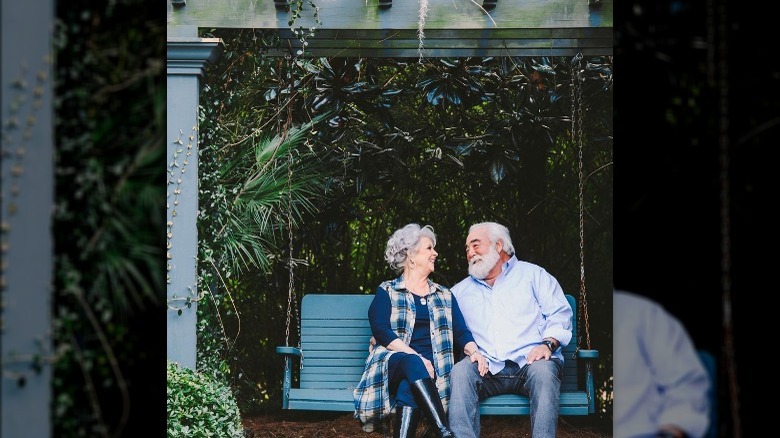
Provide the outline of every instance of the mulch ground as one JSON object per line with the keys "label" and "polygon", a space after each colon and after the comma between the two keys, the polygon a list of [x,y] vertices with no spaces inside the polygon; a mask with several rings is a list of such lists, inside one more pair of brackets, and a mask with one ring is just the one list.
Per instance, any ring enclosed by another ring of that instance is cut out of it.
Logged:
{"label": "mulch ground", "polygon": [[[367,433],[362,430],[359,422],[348,413],[282,411],[278,413],[261,415],[245,418],[243,422],[247,438],[306,438],[310,437],[329,438],[356,437],[361,438],[384,438],[383,433]],[[496,416],[482,416],[482,438],[530,437],[530,425],[528,417]],[[611,428],[596,424],[597,420],[586,417],[560,417],[557,438],[603,438],[612,437]],[[423,426],[418,428],[418,437],[422,437]]]}

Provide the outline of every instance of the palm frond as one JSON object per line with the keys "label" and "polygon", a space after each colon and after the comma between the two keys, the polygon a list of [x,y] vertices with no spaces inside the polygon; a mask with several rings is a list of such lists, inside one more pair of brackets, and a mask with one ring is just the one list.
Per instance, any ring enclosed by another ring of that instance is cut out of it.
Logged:
{"label": "palm frond", "polygon": [[304,143],[315,124],[327,117],[324,113],[307,124],[291,127],[286,134],[257,138],[253,145],[233,153],[219,168],[220,182],[226,186],[226,192],[232,194],[229,202],[223,205],[224,211],[220,211],[221,226],[214,238],[221,249],[219,257],[222,266],[226,266],[232,273],[242,273],[252,269],[269,273],[273,262],[284,246],[286,235],[283,231],[291,227],[296,228],[300,222],[317,211],[316,200],[322,197],[326,166]]}

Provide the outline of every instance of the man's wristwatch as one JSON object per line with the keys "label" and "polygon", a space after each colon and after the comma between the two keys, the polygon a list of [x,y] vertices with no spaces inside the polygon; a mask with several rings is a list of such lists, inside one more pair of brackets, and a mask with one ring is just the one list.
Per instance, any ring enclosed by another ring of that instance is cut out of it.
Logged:
{"label": "man's wristwatch", "polygon": [[550,349],[551,353],[554,353],[555,349],[556,349],[554,344],[552,341],[548,340],[543,340],[541,343],[545,345]]}

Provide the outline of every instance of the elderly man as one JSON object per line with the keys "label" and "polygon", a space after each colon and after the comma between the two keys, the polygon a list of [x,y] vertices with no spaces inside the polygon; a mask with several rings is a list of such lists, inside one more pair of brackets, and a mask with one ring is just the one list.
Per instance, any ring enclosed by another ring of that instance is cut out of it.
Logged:
{"label": "elderly man", "polygon": [[[453,367],[451,375],[452,390],[449,409],[450,430],[459,438],[476,437],[480,435],[479,401],[491,396],[509,393],[521,394],[529,397],[532,434],[533,438],[556,437],[559,409],[560,387],[564,360],[560,349],[569,343],[572,337],[571,321],[573,312],[558,281],[542,267],[516,258],[509,231],[505,226],[492,222],[484,222],[471,226],[466,241],[466,253],[470,275],[451,289],[457,300],[467,324],[478,346],[478,351],[471,352]],[[480,372],[478,367],[479,355],[487,359],[490,370]]]}

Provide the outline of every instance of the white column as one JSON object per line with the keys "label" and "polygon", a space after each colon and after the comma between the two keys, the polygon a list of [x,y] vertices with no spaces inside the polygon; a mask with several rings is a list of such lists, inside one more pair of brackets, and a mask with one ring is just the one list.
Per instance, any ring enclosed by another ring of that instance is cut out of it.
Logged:
{"label": "white column", "polygon": [[197,291],[197,256],[198,238],[197,229],[198,197],[198,146],[197,115],[199,102],[200,80],[207,62],[214,63],[224,50],[221,39],[174,36],[169,32],[167,43],[167,154],[166,164],[167,210],[166,236],[167,240],[167,358],[191,369],[196,368],[196,319],[197,301],[200,297]]}
{"label": "white column", "polygon": [[53,69],[51,40],[54,6],[52,0],[0,0],[0,73],[2,166],[0,188],[2,192],[1,222],[0,317],[2,374],[0,408],[0,437],[26,436],[47,437],[52,435],[51,412],[51,386],[53,347],[51,328],[53,271],[53,248],[51,226],[54,202],[52,76]]}

